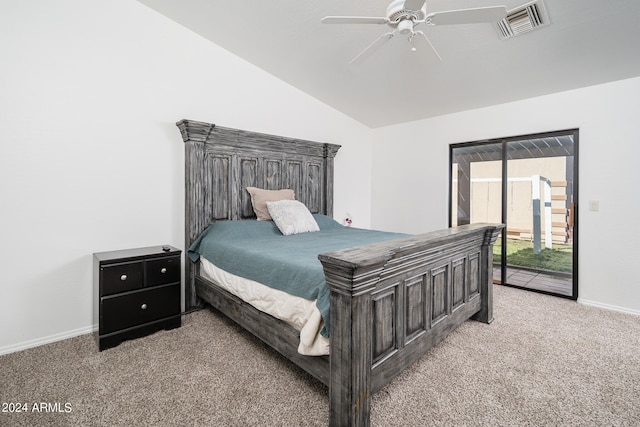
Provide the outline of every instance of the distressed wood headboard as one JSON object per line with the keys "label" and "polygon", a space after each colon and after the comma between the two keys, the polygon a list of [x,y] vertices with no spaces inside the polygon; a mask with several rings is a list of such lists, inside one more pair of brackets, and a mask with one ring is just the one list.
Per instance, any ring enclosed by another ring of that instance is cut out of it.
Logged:
{"label": "distressed wood headboard", "polygon": [[[185,143],[185,251],[212,221],[247,219],[255,217],[246,187],[250,186],[273,190],[289,188],[294,190],[296,199],[304,203],[312,213],[321,213],[329,216],[333,215],[333,164],[339,145],[302,140],[222,127],[213,124],[190,120],[182,120],[176,123]],[[190,261],[185,261],[185,310],[190,310],[199,304],[193,287],[195,271]]]}

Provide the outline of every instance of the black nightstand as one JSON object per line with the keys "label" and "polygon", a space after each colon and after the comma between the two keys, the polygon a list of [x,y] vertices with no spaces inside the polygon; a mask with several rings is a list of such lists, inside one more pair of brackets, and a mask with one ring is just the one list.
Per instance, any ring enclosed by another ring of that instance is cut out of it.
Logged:
{"label": "black nightstand", "polygon": [[99,333],[98,341],[100,351],[117,345],[125,340],[141,337],[163,329],[173,329],[181,326],[181,251],[171,246],[156,246],[150,247],[98,253],[94,253],[94,288],[98,291]]}

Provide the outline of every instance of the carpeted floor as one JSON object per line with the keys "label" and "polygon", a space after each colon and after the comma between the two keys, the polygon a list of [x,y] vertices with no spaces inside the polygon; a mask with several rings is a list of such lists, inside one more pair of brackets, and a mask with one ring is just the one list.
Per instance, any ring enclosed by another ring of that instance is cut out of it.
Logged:
{"label": "carpeted floor", "polygon": [[[141,425],[248,426],[293,426],[328,425],[328,389],[223,317],[209,309],[186,315],[182,328],[123,343],[112,349],[98,353],[95,336],[87,335],[0,357],[0,426],[136,426]],[[375,426],[543,426],[554,425],[597,426],[640,426],[640,317],[580,305],[571,301],[495,285],[495,321],[490,325],[468,321],[397,379],[373,397],[371,422]],[[10,413],[18,407],[27,411]]]}

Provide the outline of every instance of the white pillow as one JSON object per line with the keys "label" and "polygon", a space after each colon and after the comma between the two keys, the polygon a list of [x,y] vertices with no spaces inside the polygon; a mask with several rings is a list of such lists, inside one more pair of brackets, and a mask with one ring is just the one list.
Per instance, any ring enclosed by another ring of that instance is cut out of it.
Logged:
{"label": "white pillow", "polygon": [[266,202],[269,213],[276,225],[283,235],[290,235],[307,232],[312,232],[319,231],[319,226],[306,206],[301,202],[294,200],[282,200],[278,201],[270,201]]}

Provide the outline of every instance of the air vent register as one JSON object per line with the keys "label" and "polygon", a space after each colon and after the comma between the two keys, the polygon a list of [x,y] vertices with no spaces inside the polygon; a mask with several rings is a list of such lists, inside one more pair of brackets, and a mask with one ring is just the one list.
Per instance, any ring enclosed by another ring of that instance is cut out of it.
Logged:
{"label": "air vent register", "polygon": [[537,0],[511,10],[507,14],[505,18],[495,24],[497,31],[501,38],[508,39],[531,31],[549,25],[550,21],[543,0]]}

